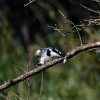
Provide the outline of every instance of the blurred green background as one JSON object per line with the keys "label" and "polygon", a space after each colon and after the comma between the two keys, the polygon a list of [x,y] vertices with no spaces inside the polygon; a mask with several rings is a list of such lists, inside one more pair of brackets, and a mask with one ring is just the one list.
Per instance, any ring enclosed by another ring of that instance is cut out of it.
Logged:
{"label": "blurred green background", "polygon": [[[6,81],[10,80],[19,76],[25,72],[21,68],[27,71],[27,65],[29,71],[35,68],[38,61],[34,54],[36,50],[44,47],[48,47],[52,46],[57,48],[65,53],[74,48],[80,45],[79,38],[77,32],[72,32],[75,31],[72,27],[67,21],[57,10],[61,10],[65,15],[69,19],[76,25],[81,25],[80,20],[84,23],[86,28],[80,32],[82,39],[85,43],[89,43],[93,42],[100,41],[100,25],[94,25],[87,27],[88,22],[87,22],[82,19],[89,19],[92,17],[98,18],[99,15],[81,7],[80,3],[92,9],[96,10],[100,10],[100,6],[97,2],[88,0],[52,0],[37,0],[33,3],[28,6],[24,7],[24,4],[28,3],[28,0],[0,0],[0,86]],[[79,54],[67,61],[65,64],[61,63],[54,66],[44,71],[44,76],[43,87],[41,96],[41,100],[100,100],[100,54],[99,50],[97,51],[86,51]],[[24,100],[27,100],[28,94],[28,87],[25,80],[20,83],[1,92],[0,93],[1,94],[7,97],[11,100],[20,100],[12,93],[14,93],[18,96]],[[31,86],[29,100],[38,100],[40,91],[41,83],[41,73],[30,78]],[[65,37],[57,31],[55,31],[47,25],[55,26],[56,23],[59,28],[63,29],[63,33],[65,34]],[[3,97],[0,96],[0,100],[9,100]],[[29,63],[31,59],[31,63]]]}

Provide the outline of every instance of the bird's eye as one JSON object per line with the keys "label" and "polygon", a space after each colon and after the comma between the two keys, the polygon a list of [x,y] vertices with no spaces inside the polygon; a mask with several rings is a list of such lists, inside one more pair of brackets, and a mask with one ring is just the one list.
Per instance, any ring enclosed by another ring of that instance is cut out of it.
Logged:
{"label": "bird's eye", "polygon": [[36,55],[37,58],[40,56]]}
{"label": "bird's eye", "polygon": [[38,55],[35,57],[40,58],[40,56]]}

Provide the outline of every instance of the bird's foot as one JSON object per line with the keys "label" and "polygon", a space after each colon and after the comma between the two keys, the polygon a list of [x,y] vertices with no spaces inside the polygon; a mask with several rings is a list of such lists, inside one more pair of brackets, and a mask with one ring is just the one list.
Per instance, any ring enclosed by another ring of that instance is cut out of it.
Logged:
{"label": "bird's foot", "polygon": [[67,58],[65,56],[63,62],[64,64],[67,60]]}

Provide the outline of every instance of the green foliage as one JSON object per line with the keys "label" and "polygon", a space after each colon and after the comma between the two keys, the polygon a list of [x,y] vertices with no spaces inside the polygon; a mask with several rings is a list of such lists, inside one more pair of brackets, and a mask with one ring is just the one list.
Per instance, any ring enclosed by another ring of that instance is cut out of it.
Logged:
{"label": "green foliage", "polygon": [[[100,96],[100,52],[96,53],[95,51],[86,51],[77,55],[66,62],[65,64],[61,63],[56,65],[51,68],[44,71],[44,79],[41,100],[99,100]],[[33,43],[27,46],[27,49],[30,51],[26,53],[19,37],[17,40],[17,38],[13,36],[16,36],[16,32],[14,28],[10,23],[8,19],[4,13],[0,11],[0,84],[1,86],[4,82],[19,76],[25,72],[20,68],[22,68],[26,70],[29,62],[32,57],[31,65],[30,63],[29,68],[29,70],[33,69],[37,63],[36,57],[34,57],[35,50],[39,48],[45,47],[52,46],[59,48],[63,53],[65,53],[74,48],[78,46],[79,46],[80,42],[77,33],[73,33],[73,32],[69,33],[64,37],[63,38],[62,34],[57,31],[54,31],[50,34],[45,35],[41,32],[39,33],[35,33]],[[1,94],[7,97],[11,100],[16,100],[17,97],[12,93],[14,93],[18,96],[24,100],[27,100],[29,87],[27,85],[27,80],[24,81],[8,89],[1,92],[0,94]],[[36,100],[39,98],[40,88],[42,83],[41,82],[41,73],[39,73],[39,74],[32,77],[30,79],[31,84],[29,100]],[[83,31],[85,32],[80,32],[82,36],[84,42],[89,43],[89,42],[100,41],[100,30],[99,28],[95,29],[94,27],[88,27]],[[63,23],[58,18],[58,16],[53,15],[52,18],[56,22],[59,27],[65,30],[72,31],[70,26],[69,24],[67,25]],[[56,4],[56,6],[60,8],[67,14],[66,12],[60,4]],[[0,100],[5,100],[5,98],[1,96],[0,95]],[[65,21],[64,17],[61,19]],[[54,13],[53,11],[50,13]]]}

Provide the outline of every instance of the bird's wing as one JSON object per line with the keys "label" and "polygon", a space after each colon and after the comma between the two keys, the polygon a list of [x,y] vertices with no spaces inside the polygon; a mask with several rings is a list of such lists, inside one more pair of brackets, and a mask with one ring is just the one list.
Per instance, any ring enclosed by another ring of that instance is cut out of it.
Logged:
{"label": "bird's wing", "polygon": [[60,52],[57,48],[53,47],[49,47],[49,48],[52,52],[53,55],[54,53],[59,56],[63,57],[64,56],[61,52],[61,50]]}
{"label": "bird's wing", "polygon": [[48,49],[46,48],[42,48],[41,50],[41,54],[40,54],[42,58],[44,56]]}

